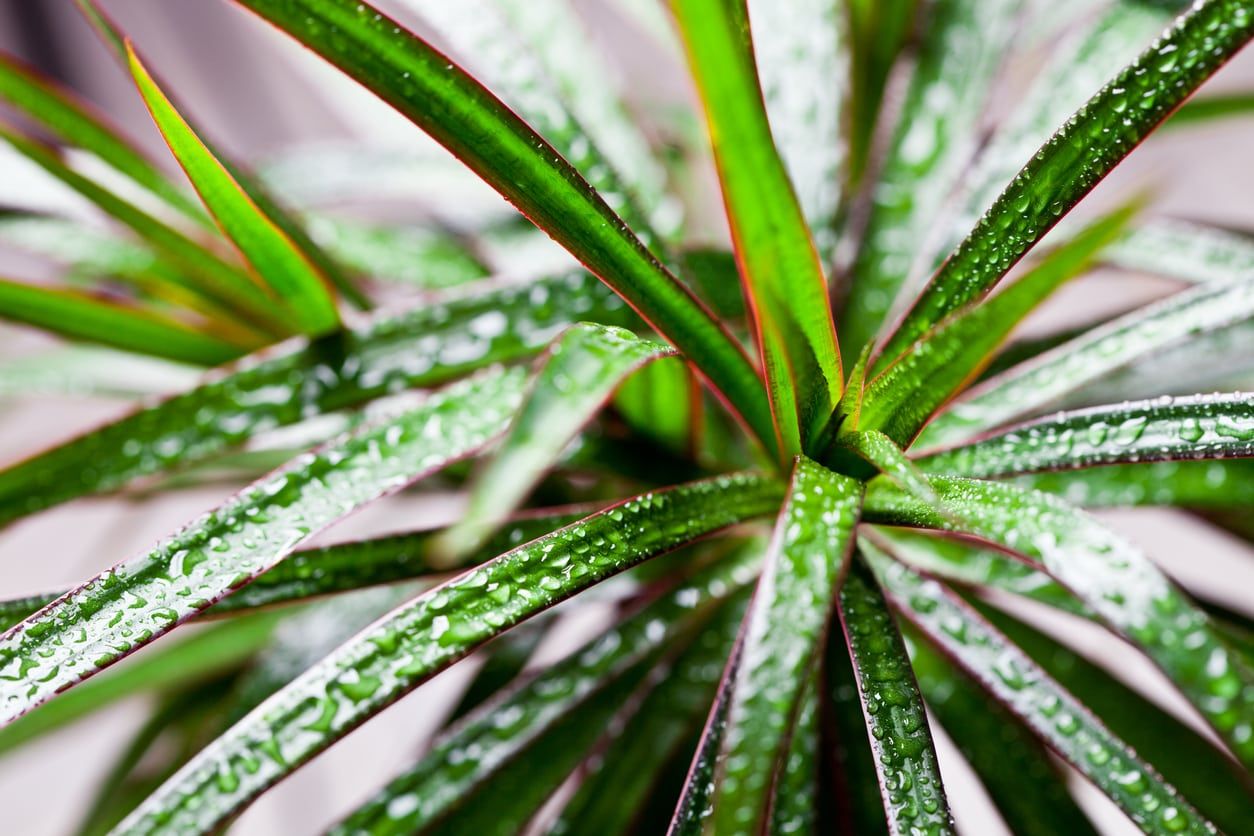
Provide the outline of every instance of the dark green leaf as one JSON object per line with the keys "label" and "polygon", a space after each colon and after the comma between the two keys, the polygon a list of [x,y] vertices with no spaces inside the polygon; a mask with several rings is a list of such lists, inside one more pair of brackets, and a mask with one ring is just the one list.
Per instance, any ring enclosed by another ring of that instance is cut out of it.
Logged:
{"label": "dark green leaf", "polygon": [[921,690],[931,711],[954,739],[960,752],[976,773],[1012,833],[1018,836],[1097,836],[1097,832],[1067,791],[1065,778],[1038,740],[1012,715],[930,645],[919,640],[915,631],[906,631],[911,638],[911,662]]}
{"label": "dark green leaf", "polygon": [[757,831],[769,821],[771,790],[786,761],[788,738],[797,718],[807,680],[817,664],[821,640],[830,616],[833,595],[846,562],[858,516],[862,485],[803,458],[797,460],[786,504],[780,514],[763,573],[747,617],[743,645],[730,698],[713,793],[713,827],[719,832]]}
{"label": "dark green leaf", "polygon": [[891,362],[946,314],[989,291],[1030,248],[1195,89],[1254,37],[1254,13],[1245,0],[1202,0],[1096,94],[1034,155],[947,260],[893,334],[880,356],[883,363]]}
{"label": "dark green leaf", "polygon": [[715,696],[711,705],[677,804],[667,832],[667,836],[702,836],[713,813],[713,797],[716,786],[716,772],[727,723],[729,706],[743,643],[744,622],[725,663]]}
{"label": "dark green leaf", "polygon": [[1245,828],[1253,795],[1249,775],[1187,724],[1087,660],[1034,629],[986,605],[975,603],[980,612],[1023,652],[1027,654],[1128,744],[1226,833],[1239,833]]}
{"label": "dark green leaf", "polygon": [[1228,645],[1204,614],[1132,544],[1110,531],[1093,518],[1052,496],[997,483],[935,476],[931,483],[947,508],[955,509],[957,522],[878,480],[868,487],[866,513],[870,521],[959,531],[981,537],[1032,559],[1068,588],[1114,629],[1124,635],[1156,662],[1245,764],[1254,762],[1254,686],[1254,672]]}
{"label": "dark green leaf", "polygon": [[961,447],[942,451],[923,458],[918,465],[926,471],[985,478],[1045,470],[1083,468],[1098,465],[1190,459],[1218,459],[1254,456],[1254,395],[1222,394],[1160,399],[1074,411],[1020,425]]}
{"label": "dark green leaf", "polygon": [[1254,317],[1254,280],[1217,285],[1202,285],[1126,314],[984,382],[964,394],[927,426],[916,443],[920,447],[946,446],[969,439],[982,431],[1022,416],[1040,412],[1064,396],[1109,373],[1181,343]]}
{"label": "dark green leaf", "polygon": [[[665,765],[700,726],[714,698],[720,675],[734,644],[744,611],[744,602],[734,602],[721,608],[651,689],[607,747],[586,765],[588,772],[548,833],[557,834],[595,833],[604,836],[633,832],[632,826]],[[747,547],[761,552],[763,544],[755,543]]]}
{"label": "dark green leaf", "polygon": [[557,603],[648,558],[739,521],[771,512],[781,499],[779,483],[760,476],[739,473],[630,499],[503,555],[397,609],[288,685],[234,726],[147,801],[122,827],[129,832],[205,833],[219,827],[256,796],[373,715],[494,636]]}
{"label": "dark green leaf", "polygon": [[80,496],[114,489],[139,477],[209,458],[263,430],[290,424],[311,416],[349,407],[403,389],[437,384],[489,364],[517,359],[537,352],[573,321],[586,317],[606,324],[631,326],[637,321],[621,302],[587,274],[578,272],[525,285],[496,286],[439,301],[324,340],[279,349],[206,381],[196,389],[145,409],[0,471],[0,522],[6,522]]}
{"label": "dark green leaf", "polygon": [[782,458],[798,454],[822,427],[841,395],[840,359],[823,270],[787,172],[774,144],[756,72],[744,0],[672,0],[671,4],[688,51],[692,73],[703,101],[746,298],[750,300]]}
{"label": "dark green leaf", "polygon": [[955,833],[948,807],[924,707],[904,643],[877,583],[860,560],[854,559],[839,595],[839,614],[851,657],[891,834]]}
{"label": "dark green leaf", "polygon": [[314,50],[381,97],[450,150],[618,292],[686,356],[694,361],[769,447],[774,437],[769,407],[757,371],[717,321],[665,270],[605,203],[547,143],[445,56],[366,3],[348,0],[237,0]]}
{"label": "dark green leaf", "polygon": [[1074,504],[1090,507],[1153,505],[1170,505],[1200,508],[1231,508],[1246,511],[1254,502],[1254,460],[1212,460],[1192,462],[1156,462],[1100,467],[1076,471],[1045,472],[1016,477],[1015,484],[1062,496]]}
{"label": "dark green leaf", "polygon": [[[425,757],[350,815],[336,830],[340,834],[444,831],[461,833],[514,832],[502,806],[511,803],[498,791],[502,773],[521,765],[533,774],[525,794],[540,801],[562,780],[585,757],[585,748],[604,732],[605,724],[670,643],[704,627],[717,603],[750,586],[761,554],[745,550],[697,574],[563,660],[482,707],[439,738]],[[573,736],[560,732],[565,717],[581,713],[598,718],[598,724]],[[476,807],[497,819],[472,827]],[[544,745],[551,737],[561,737],[564,745]],[[550,757],[537,757],[537,747],[550,750]],[[458,762],[459,769],[447,770],[449,762]],[[521,810],[524,822],[534,810]],[[549,782],[537,780],[542,769]]]}
{"label": "dark green leaf", "polygon": [[1220,119],[1239,117],[1248,117],[1254,113],[1254,94],[1247,92],[1235,92],[1206,95],[1185,103],[1169,120],[1168,125],[1172,127],[1192,126],[1211,122]]}
{"label": "dark green leaf", "polygon": [[783,757],[772,794],[769,834],[819,834],[817,821],[822,790],[820,786],[820,697],[821,685],[817,661],[802,692],[797,714],[789,735],[788,747]]}
{"label": "dark green leaf", "polygon": [[161,635],[277,564],[299,543],[359,507],[477,451],[504,430],[525,389],[525,372],[514,369],[494,371],[454,385],[388,421],[378,422],[292,461],[173,535],[150,552],[122,562],[5,633],[0,640],[0,698],[6,723]]}
{"label": "dark green leaf", "polygon": [[1081,703],[968,606],[937,583],[923,579],[897,563],[876,563],[896,606],[933,643],[1025,723],[1057,753],[1094,783],[1146,832],[1154,834],[1189,833],[1202,834],[1218,832],[1125,743],[1106,730]]}
{"label": "dark green leaf", "polygon": [[1015,33],[1015,25],[1025,3],[1020,0],[938,0],[926,7],[916,62],[896,126],[873,189],[869,215],[851,275],[850,294],[841,316],[842,348],[847,353],[856,353],[875,338],[903,288],[910,286],[918,269],[931,266],[917,263],[922,244],[935,230],[936,219],[975,149],[981,115]]}
{"label": "dark green leaf", "polygon": [[1069,279],[1083,271],[1107,243],[1114,239],[1135,212],[1135,206],[1126,206],[1098,220],[1066,244],[1049,253],[1029,273],[988,302],[963,308],[923,337],[867,385],[857,423],[858,430],[881,430],[900,445],[908,444],[933,413],[980,370],[990,360],[994,350],[1029,313]]}
{"label": "dark green leaf", "polygon": [[171,640],[62,695],[39,711],[23,717],[0,730],[0,752],[4,752],[135,694],[202,682],[238,665],[258,652],[269,641],[281,613],[258,613],[252,616],[208,627],[181,640]]}
{"label": "dark green leaf", "polygon": [[145,308],[108,301],[72,290],[37,286],[0,279],[0,318],[35,326],[72,339],[83,340],[161,358],[206,366],[218,365],[238,357],[245,350],[237,345]]}
{"label": "dark green leaf", "polygon": [[442,541],[446,553],[455,555],[474,549],[518,508],[542,477],[559,460],[563,451],[609,399],[617,385],[635,369],[650,361],[674,353],[669,347],[637,337],[627,330],[583,323],[571,327],[551,346],[547,360],[533,381],[523,406],[514,417],[502,445],[471,482],[468,508]]}

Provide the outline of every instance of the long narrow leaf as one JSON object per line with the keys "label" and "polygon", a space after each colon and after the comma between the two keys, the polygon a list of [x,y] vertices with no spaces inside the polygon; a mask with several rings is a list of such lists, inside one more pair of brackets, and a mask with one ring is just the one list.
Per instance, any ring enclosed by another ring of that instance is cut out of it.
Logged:
{"label": "long narrow leaf", "polygon": [[1113,628],[1126,636],[1160,666],[1245,764],[1254,763],[1254,737],[1249,732],[1254,721],[1254,671],[1231,649],[1204,614],[1134,546],[1093,519],[1055,497],[993,482],[937,477],[931,483],[947,507],[956,509],[962,518],[956,523],[915,500],[907,498],[890,485],[873,485],[868,489],[866,514],[873,521],[955,530],[981,537],[1033,559],[1068,588]]}
{"label": "long narrow leaf", "polygon": [[1072,471],[1042,472],[1016,477],[1015,484],[1064,497],[1073,504],[1090,507],[1157,505],[1246,510],[1254,503],[1254,462],[1247,460],[1213,460],[1190,462],[1155,462],[1108,466]]}
{"label": "long narrow leaf", "polygon": [[1202,0],[1180,19],[1160,38],[1097,93],[1032,157],[938,272],[893,333],[880,357],[890,362],[947,313],[988,292],[1041,237],[1189,95],[1254,36],[1254,16],[1245,0]]}
{"label": "long narrow leaf", "polygon": [[503,432],[523,393],[525,373],[517,369],[493,372],[453,386],[410,411],[366,428],[296,460],[256,483],[149,552],[122,562],[0,636],[0,702],[6,723],[159,636],[278,563],[303,540],[357,508],[472,453]]}
{"label": "long narrow leaf", "polygon": [[52,132],[65,143],[87,150],[188,217],[204,224],[207,220],[194,199],[180,189],[127,139],[69,93],[35,72],[6,56],[0,56],[0,97]]}
{"label": "long narrow leaf", "polygon": [[787,501],[780,515],[763,574],[747,617],[743,647],[733,685],[713,793],[713,827],[720,832],[756,831],[769,820],[772,785],[783,768],[789,735],[796,720],[808,677],[817,665],[822,638],[830,616],[834,592],[850,550],[860,502],[861,485],[803,458],[798,458]]}
{"label": "long narrow leaf", "polygon": [[209,299],[223,306],[236,309],[239,314],[277,334],[290,334],[288,327],[275,315],[273,299],[241,270],[229,264],[182,233],[69,167],[53,151],[26,137],[0,126],[0,138],[12,147],[133,231],[176,266],[186,271],[187,285],[195,287]]}
{"label": "long narrow leaf", "polygon": [[868,384],[862,400],[857,426],[861,430],[881,430],[899,444],[908,444],[933,413],[981,369],[995,349],[1028,314],[1068,280],[1082,272],[1127,223],[1136,207],[1130,204],[1101,218],[1068,242],[1047,255],[1034,269],[987,303],[966,307],[941,323]]}
{"label": "long narrow leaf", "polygon": [[621,295],[686,356],[693,360],[769,448],[774,437],[769,406],[758,374],[742,351],[711,315],[665,270],[605,203],[548,144],[450,60],[368,4],[344,0],[236,0],[322,55],[421,127],[462,160]]}
{"label": "long narrow leaf", "polygon": [[744,0],[673,0],[671,4],[687,47],[691,69],[703,101],[746,298],[750,300],[782,457],[799,453],[824,424],[842,393],[840,359],[823,269],[783,162],[775,146],[756,72]]}
{"label": "long narrow leaf", "polygon": [[1067,791],[1064,777],[1043,747],[1022,724],[929,645],[918,640],[914,633],[911,644],[911,662],[921,690],[932,712],[954,739],[962,755],[976,772],[1011,832],[1019,836],[1054,836],[1061,833],[1077,836],[1097,836],[1097,832]]}
{"label": "long narrow leaf", "polygon": [[920,30],[920,45],[914,70],[901,107],[901,114],[874,187],[866,228],[852,269],[850,291],[842,316],[842,347],[846,353],[856,353],[874,339],[903,287],[909,286],[923,242],[934,232],[935,220],[973,152],[982,113],[1015,34],[1015,24],[1025,3],[1019,0],[939,0],[929,6]]}
{"label": "long narrow leaf", "polygon": [[[541,738],[553,732],[566,715],[581,711],[608,689],[621,701],[636,682],[630,671],[643,662],[655,664],[666,645],[705,625],[716,605],[751,584],[760,554],[743,551],[695,575],[555,665],[483,707],[440,738],[424,758],[346,818],[336,831],[341,834],[393,832],[400,830],[418,832],[437,827],[448,832],[456,820],[461,832],[486,832],[465,822],[469,808],[486,805],[494,816],[502,811],[484,795],[484,786],[494,782],[496,774],[517,762],[534,771],[537,761],[533,750]],[[556,773],[559,781],[585,756],[577,747],[566,747],[560,758],[567,768]],[[454,774],[445,771],[449,758],[460,752],[474,752]]]}
{"label": "long narrow leaf", "polygon": [[1032,728],[1039,737],[1096,785],[1147,833],[1217,833],[1214,827],[1124,743],[1102,726],[1082,704],[1055,682],[1028,657],[967,606],[934,581],[927,581],[897,564],[876,564],[896,606],[938,647]]}
{"label": "long narrow leaf", "polygon": [[851,33],[850,44],[850,118],[847,125],[850,147],[850,182],[856,184],[862,176],[869,156],[873,137],[884,116],[882,105],[883,96],[896,61],[913,32],[918,0],[847,0],[842,11],[848,19]]}
{"label": "long narrow leaf", "polygon": [[172,640],[69,692],[40,711],[25,716],[0,730],[0,753],[5,752],[137,693],[202,682],[240,664],[261,650],[270,639],[281,617],[280,613],[259,613],[252,616],[213,626],[180,640]]}
{"label": "long narrow leaf", "polygon": [[536,353],[569,324],[585,317],[610,325],[632,326],[637,321],[616,297],[585,273],[577,272],[524,285],[493,287],[426,305],[320,341],[281,348],[210,378],[191,391],[149,407],[0,471],[0,522],[6,522],[80,496],[118,488],[139,477],[204,460],[259,432],[323,413],[354,406],[394,391],[440,383],[491,363],[510,361]]}
{"label": "long narrow leaf", "polygon": [[345,645],[253,711],[184,768],[122,825],[129,832],[208,833],[229,819],[256,796],[373,715],[495,635],[578,592],[655,555],[750,517],[770,513],[780,500],[780,485],[762,477],[738,474],[633,498],[510,552],[402,606]]}
{"label": "long narrow leaf", "polygon": [[839,614],[850,651],[890,832],[903,835],[921,832],[955,833],[922,700],[910,666],[905,644],[874,578],[859,559],[854,561],[839,595]]}
{"label": "long narrow leaf", "polygon": [[327,279],[248,195],[176,110],[144,66],[132,48],[128,53],[131,73],[155,123],[207,207],[223,230],[252,266],[261,279],[294,316],[299,332],[316,335],[337,329],[339,318]]}
{"label": "long narrow leaf", "polygon": [[[720,674],[734,644],[745,606],[729,605],[722,608],[665,673],[605,749],[595,757],[579,787],[548,832],[555,834],[597,833],[606,836],[627,833],[663,767],[700,726],[714,698]],[[761,550],[761,543],[748,547]]]}
{"label": "long narrow leaf", "polygon": [[[938,261],[959,245],[1036,150],[1047,142],[1053,133],[1099,89],[1121,70],[1170,24],[1172,16],[1185,8],[1188,0],[1166,0],[1162,3],[1139,0],[1116,0],[1100,11],[1087,17],[1081,15],[1073,31],[1053,46],[1047,59],[1007,118],[995,130],[969,172],[964,177],[945,235],[928,252],[929,262]],[[1032,10],[1034,17],[1058,20],[1057,5],[1036,3]]]}
{"label": "long narrow leaf", "polygon": [[1189,283],[1224,282],[1248,280],[1254,276],[1254,240],[1251,236],[1207,225],[1174,220],[1161,220],[1145,224],[1129,231],[1103,253],[1104,262],[1114,267],[1162,276]]}
{"label": "long narrow leaf", "polygon": [[[296,551],[283,561],[204,611],[203,616],[212,617],[305,600],[379,585],[423,578],[437,578],[451,568],[446,561],[433,561],[434,543],[443,531],[433,530],[391,535]],[[488,559],[512,547],[550,532],[585,515],[588,508],[561,508],[548,513],[530,513],[513,519],[478,549],[464,556],[456,565],[468,566]],[[0,630],[7,630],[70,591],[62,591],[0,601]]]}
{"label": "long narrow leaf", "polygon": [[816,0],[783,4],[766,0],[747,0],[754,54],[771,132],[825,270],[832,269],[839,223],[845,211],[842,183],[847,182],[845,133],[842,129],[842,111],[847,103],[848,47],[848,23],[838,3]]}
{"label": "long narrow leaf", "polygon": [[552,347],[547,361],[536,377],[499,450],[473,480],[466,512],[443,541],[451,555],[475,548],[516,509],[588,421],[592,419],[618,386],[633,370],[650,361],[674,352],[668,347],[636,337],[629,332],[585,323],[572,326]]}
{"label": "long narrow leaf", "polygon": [[1022,416],[1038,413],[1067,394],[1096,379],[1187,340],[1254,317],[1254,280],[1211,286],[1199,286],[1113,320],[982,383],[960,396],[924,430],[916,443],[922,447],[934,447],[967,440],[979,432]]}
{"label": "long narrow leaf", "polygon": [[1097,465],[1189,459],[1216,459],[1254,456],[1254,396],[1238,393],[1161,399],[1074,411],[1020,425],[967,445],[935,453],[921,460],[919,466],[933,473],[949,473],[985,478],[1044,470],[1082,468]]}
{"label": "long narrow leaf", "polygon": [[239,357],[244,348],[176,320],[143,308],[104,300],[71,290],[38,286],[0,279],[0,318],[32,325],[75,340],[83,340],[165,359],[205,366],[218,365]]}

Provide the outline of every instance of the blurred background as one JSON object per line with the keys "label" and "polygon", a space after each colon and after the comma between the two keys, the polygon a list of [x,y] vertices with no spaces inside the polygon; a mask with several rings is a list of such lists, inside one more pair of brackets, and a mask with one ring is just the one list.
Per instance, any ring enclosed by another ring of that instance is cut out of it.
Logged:
{"label": "blurred background", "polygon": [[[449,168],[442,152],[399,116],[294,44],[224,0],[106,0],[105,6],[214,142],[264,173],[279,190],[349,217],[384,218],[394,225],[429,222],[433,203],[442,223],[456,224],[461,212],[510,212],[493,193]],[[0,535],[0,593],[10,596],[63,587],[136,552],[218,502],[230,491],[229,481],[154,494],[77,501],[21,522]],[[473,666],[464,664],[423,687],[263,798],[231,830],[242,835],[313,833],[342,815],[419,753]],[[1253,124],[1234,119],[1153,137],[1085,203],[1084,215],[1150,188],[1156,198],[1153,213],[1254,229],[1254,165],[1250,165]],[[0,757],[0,802],[5,832],[32,835],[73,833],[93,792],[147,714],[148,705],[133,700]],[[133,87],[68,0],[0,0],[0,48],[78,92],[172,170],[174,166]],[[664,136],[673,114],[693,107],[679,62],[653,27],[667,22],[652,0],[641,0],[639,13],[623,13],[632,2],[576,0],[590,38],[620,72],[619,84],[641,120],[664,114],[651,129],[664,142],[701,142],[699,135]],[[1250,613],[1254,599],[1254,566],[1248,547],[1182,512],[1140,510],[1103,513],[1108,522],[1146,548],[1165,569],[1231,607]],[[129,399],[59,393],[16,398],[0,389],[0,463],[7,463],[129,409]],[[1028,325],[1027,333],[1122,310],[1173,288],[1135,275],[1099,275],[1070,284]],[[322,537],[323,541],[412,527],[456,516],[458,497],[427,490],[379,502]],[[6,149],[0,149],[0,205],[29,207],[98,222],[91,207]],[[1172,709],[1181,708],[1153,669],[1095,630],[1083,645],[1125,680],[1146,684]],[[717,193],[708,170],[698,165],[687,188],[699,234],[714,242],[725,238]],[[44,351],[54,341],[29,329],[0,325],[0,363]],[[1248,50],[1208,84],[1206,91],[1254,89],[1254,53]],[[978,836],[999,833],[995,812],[970,788],[962,829]],[[1015,98],[1048,47],[1016,56],[998,100],[1003,106]],[[3,253],[0,272],[32,280],[55,274],[54,262]],[[172,368],[165,377],[145,368],[144,383],[158,393],[187,386],[195,375]],[[566,615],[570,627],[555,632],[567,644],[599,619],[594,607]],[[1120,815],[1091,793],[1085,801],[1113,833],[1133,832]],[[362,160],[389,157],[392,163],[348,190],[342,181],[361,175]],[[945,746],[943,767],[964,787],[962,759]],[[559,263],[564,256],[533,240],[531,255],[541,263]],[[406,21],[406,9],[381,1],[382,7]],[[539,651],[540,660],[562,652],[559,643]]]}

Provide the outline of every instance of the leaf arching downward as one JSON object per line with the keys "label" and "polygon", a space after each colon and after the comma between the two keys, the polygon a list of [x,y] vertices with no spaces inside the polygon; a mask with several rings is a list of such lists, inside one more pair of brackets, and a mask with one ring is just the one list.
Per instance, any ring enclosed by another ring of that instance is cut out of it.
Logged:
{"label": "leaf arching downward", "polygon": [[444,145],[624,298],[701,371],[727,399],[766,447],[775,447],[770,409],[758,374],[748,358],[712,315],[654,258],[631,231],[547,143],[448,58],[367,3],[350,0],[237,0],[345,71]]}
{"label": "leaf arching downward", "polygon": [[771,512],[779,504],[781,489],[776,481],[750,474],[736,474],[635,497],[507,553],[400,607],[333,653],[261,705],[190,762],[122,825],[132,833],[206,833],[217,828],[256,796],[386,706],[495,635],[610,576],[655,555],[742,520]]}
{"label": "leaf arching downward", "polygon": [[755,69],[745,0],[670,0],[685,41],[694,78],[703,101],[744,290],[751,306],[782,458],[797,455],[822,428],[841,395],[840,358],[823,269],[802,212],[773,139]]}
{"label": "leaf arching downward", "polygon": [[879,358],[882,364],[890,362],[947,313],[990,290],[1034,244],[1194,90],[1254,37],[1254,12],[1245,0],[1203,0],[1186,13],[1161,37],[1086,103],[1026,164],[937,273],[888,340]]}

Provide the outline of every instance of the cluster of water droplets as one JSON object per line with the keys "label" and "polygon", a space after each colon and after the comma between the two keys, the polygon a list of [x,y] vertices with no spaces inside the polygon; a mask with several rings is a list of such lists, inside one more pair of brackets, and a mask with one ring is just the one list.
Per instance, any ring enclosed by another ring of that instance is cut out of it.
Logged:
{"label": "cluster of water droplets", "polygon": [[[780,502],[779,484],[757,474],[739,473],[636,497],[518,548],[424,594],[390,614],[297,679],[228,731],[137,811],[133,820],[149,829],[187,825],[212,827],[268,785],[275,775],[299,765],[418,684],[505,629],[642,560],[749,517],[770,513]],[[231,789],[221,788],[222,772],[231,772]],[[259,765],[253,770],[236,766]]]}
{"label": "cluster of water droplets", "polygon": [[120,563],[9,635],[0,645],[0,689],[4,715],[11,718],[154,638],[274,565],[303,540],[367,502],[400,488],[425,472],[473,451],[503,430],[522,397],[524,370],[497,371],[457,384],[413,410],[362,430],[300,457],[192,523],[148,553]]}
{"label": "cluster of water droplets", "polygon": [[1168,114],[1229,57],[1246,44],[1251,34],[1251,10],[1245,0],[1198,4],[1079,110],[1028,162],[941,269],[913,311],[912,317],[892,339],[896,349],[908,345],[933,322],[993,286],[1047,231],[1052,225],[1126,156]]}
{"label": "cluster of water droplets", "polygon": [[852,658],[875,759],[890,819],[895,822],[894,832],[937,834],[954,832],[948,813],[922,699],[917,687],[906,649],[882,595],[861,567],[853,567],[840,593],[840,613]]}
{"label": "cluster of water droplets", "polygon": [[1134,821],[1153,832],[1187,832],[1200,834],[1216,832],[1168,785],[1141,764],[1131,749],[1102,726],[1087,708],[1056,683],[1025,654],[994,630],[974,611],[934,581],[925,580],[899,564],[889,563],[877,566],[891,594],[906,605],[913,620],[955,660],[978,679],[1068,761],[1106,792]]}
{"label": "cluster of water droplets", "polygon": [[742,653],[729,708],[729,724],[723,742],[716,818],[730,833],[755,829],[767,809],[770,790],[806,679],[806,670],[814,658],[830,611],[831,599],[856,522],[861,488],[856,481],[834,473],[803,458],[796,467],[785,510],[781,516],[749,614]]}
{"label": "cluster of water droplets", "polygon": [[988,477],[1050,469],[1076,468],[1102,464],[1178,459],[1249,456],[1254,450],[1254,395],[1239,393],[1174,397],[1164,396],[1151,400],[1066,412],[1017,427],[999,435],[929,457],[922,465],[932,471],[977,477]]}
{"label": "cluster of water droplets", "polygon": [[652,662],[658,650],[697,620],[709,616],[710,605],[744,588],[752,581],[756,555],[741,551],[699,573],[517,689],[473,713],[434,743],[430,754],[346,820],[340,832],[349,833],[371,829],[369,823],[381,818],[390,820],[387,829],[419,830],[442,815],[451,803],[460,802],[479,781],[512,760],[524,756],[537,737],[569,715],[582,710],[601,691],[611,686],[621,694],[623,673],[643,662]]}
{"label": "cluster of water droplets", "polygon": [[1140,359],[1151,357],[1168,347],[1196,336],[1254,317],[1254,279],[1217,286],[1204,285],[1131,312],[993,378],[962,396],[923,431],[918,443],[923,447],[963,441],[978,432],[1040,409],[1095,380]]}

